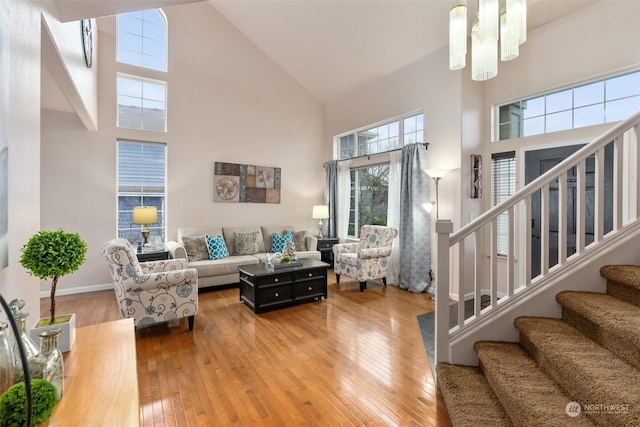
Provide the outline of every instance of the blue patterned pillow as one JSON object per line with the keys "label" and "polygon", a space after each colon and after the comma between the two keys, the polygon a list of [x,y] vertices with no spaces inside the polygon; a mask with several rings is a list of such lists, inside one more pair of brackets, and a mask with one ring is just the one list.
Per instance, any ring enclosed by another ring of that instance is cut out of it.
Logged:
{"label": "blue patterned pillow", "polygon": [[281,236],[277,233],[273,233],[272,240],[271,253],[283,252],[285,243],[293,243],[293,232],[287,232]]}
{"label": "blue patterned pillow", "polygon": [[214,237],[205,234],[205,239],[208,251],[210,256],[210,260],[215,260],[224,258],[229,257],[229,253],[224,240],[220,234]]}

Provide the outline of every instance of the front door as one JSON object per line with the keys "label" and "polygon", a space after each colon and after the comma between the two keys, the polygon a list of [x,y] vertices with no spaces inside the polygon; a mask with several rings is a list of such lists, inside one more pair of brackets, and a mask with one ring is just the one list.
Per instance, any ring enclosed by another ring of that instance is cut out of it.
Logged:
{"label": "front door", "polygon": [[[583,145],[571,146],[529,151],[525,153],[525,185],[531,182],[583,147]],[[531,266],[532,278],[538,276],[541,272],[541,191],[532,194],[531,255]],[[576,167],[570,169],[567,175],[567,256],[573,255],[576,251],[576,205],[577,201]],[[595,157],[591,156],[586,160],[585,231],[585,245],[593,243],[594,237]],[[549,190],[550,203],[549,220],[549,267],[556,265],[558,261],[558,179],[551,182]],[[606,233],[612,229],[613,219],[612,199],[613,190],[613,144],[608,144],[605,149],[605,177],[604,200],[605,211],[604,222],[604,232]]]}

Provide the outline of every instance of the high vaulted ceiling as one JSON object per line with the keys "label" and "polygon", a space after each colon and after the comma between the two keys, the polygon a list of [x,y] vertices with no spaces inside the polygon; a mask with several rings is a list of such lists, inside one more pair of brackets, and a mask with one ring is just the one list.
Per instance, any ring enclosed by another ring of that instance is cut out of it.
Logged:
{"label": "high vaulted ceiling", "polygon": [[[217,10],[232,24],[320,101],[324,103],[349,93],[379,78],[402,68],[448,45],[448,20],[449,0],[207,0]],[[56,0],[60,19],[64,21],[115,14],[142,8],[170,6],[202,0],[96,0],[87,1],[69,0]],[[529,31],[573,13],[602,0],[528,0]],[[475,14],[475,0],[469,0],[469,22]]]}

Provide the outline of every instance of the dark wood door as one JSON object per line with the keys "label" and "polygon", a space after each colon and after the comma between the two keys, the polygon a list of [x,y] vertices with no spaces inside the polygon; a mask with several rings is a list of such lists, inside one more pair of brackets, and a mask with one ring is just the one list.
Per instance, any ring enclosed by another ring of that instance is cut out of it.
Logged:
{"label": "dark wood door", "polygon": [[[583,145],[570,146],[548,149],[527,151],[525,155],[525,185],[531,182],[583,147]],[[538,276],[541,271],[541,191],[532,194],[531,255],[531,267],[532,277]],[[573,255],[576,251],[576,199],[576,168],[574,167],[567,173],[567,256]],[[586,188],[585,201],[586,205],[585,224],[585,245],[593,242],[594,238],[595,156],[590,156],[586,162]],[[558,264],[558,179],[550,183],[549,240],[549,267]],[[605,233],[612,229],[613,219],[612,199],[613,167],[613,144],[608,144],[605,149],[605,178],[604,199],[605,205],[604,228]]]}

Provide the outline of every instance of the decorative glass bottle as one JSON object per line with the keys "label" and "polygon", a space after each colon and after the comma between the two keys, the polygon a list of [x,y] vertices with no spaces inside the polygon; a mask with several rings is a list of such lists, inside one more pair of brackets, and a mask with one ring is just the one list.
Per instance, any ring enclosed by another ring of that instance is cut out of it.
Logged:
{"label": "decorative glass bottle", "polygon": [[0,395],[14,383],[15,379],[15,373],[13,352],[11,343],[7,334],[9,332],[7,323],[0,322]]}
{"label": "decorative glass bottle", "polygon": [[62,329],[50,329],[38,333],[38,336],[42,339],[41,348],[41,355],[45,357],[46,361],[42,373],[42,378],[48,381],[55,386],[58,392],[58,400],[60,400],[63,394],[64,388],[64,368],[63,357],[57,345],[58,336],[62,331]]}
{"label": "decorative glass bottle", "polygon": [[18,346],[17,339],[21,339],[27,358],[31,379],[42,378],[42,372],[45,362],[45,358],[40,353],[39,348],[26,331],[26,319],[29,313],[24,313],[20,310],[24,307],[24,301],[20,299],[13,299],[9,305],[13,313],[14,318],[18,327],[19,337],[13,336],[12,344],[13,358],[14,356],[15,378],[16,382],[22,381],[24,377]]}

